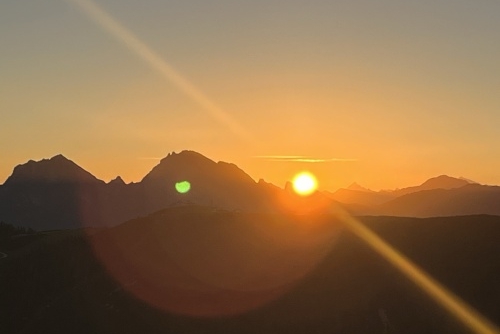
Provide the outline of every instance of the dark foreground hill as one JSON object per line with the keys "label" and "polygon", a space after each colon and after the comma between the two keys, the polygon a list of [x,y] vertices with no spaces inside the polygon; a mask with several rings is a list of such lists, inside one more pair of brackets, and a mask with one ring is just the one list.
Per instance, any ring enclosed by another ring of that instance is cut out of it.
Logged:
{"label": "dark foreground hill", "polygon": [[[368,248],[363,242],[332,220],[289,215],[237,213],[198,207],[171,208],[100,232],[55,232],[21,249],[7,252],[9,257],[0,260],[0,323],[4,333],[299,333],[470,333],[397,271]],[[500,243],[500,217],[486,216],[417,219],[382,217],[361,218],[364,223],[492,321],[500,324]]]}

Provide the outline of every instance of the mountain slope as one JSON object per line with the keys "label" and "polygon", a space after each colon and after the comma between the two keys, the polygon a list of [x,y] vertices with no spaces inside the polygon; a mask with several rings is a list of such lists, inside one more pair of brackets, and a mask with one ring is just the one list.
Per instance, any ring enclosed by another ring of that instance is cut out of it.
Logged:
{"label": "mountain slope", "polygon": [[46,159],[36,162],[31,160],[25,164],[17,166],[0,190],[0,219],[10,223],[36,229],[48,229],[71,228],[82,226],[83,221],[96,221],[102,223],[100,219],[102,214],[101,206],[105,204],[101,202],[102,192],[106,184],[63,156],[59,155],[50,159]]}
{"label": "mountain slope", "polygon": [[[28,227],[38,230],[75,228],[90,226],[112,226],[127,220],[146,215],[168,207],[184,204],[195,204],[234,211],[255,212],[273,212],[290,211],[300,213],[322,210],[327,211],[337,202],[353,215],[377,214],[422,217],[473,214],[500,214],[500,188],[472,184],[467,180],[441,176],[430,179],[419,186],[406,188],[392,192],[375,192],[355,184],[346,189],[340,189],[334,193],[320,192],[308,197],[297,196],[291,189],[290,185],[282,189],[262,180],[257,182],[234,164],[214,161],[194,151],[183,151],[168,155],[139,182],[127,184],[119,177],[106,184],[70,160],[61,155],[39,161],[30,161],[15,168],[13,173],[0,188],[0,220],[19,226]],[[190,191],[182,194],[176,191],[176,183],[184,181],[190,182]]]}
{"label": "mountain slope", "polygon": [[16,166],[12,174],[6,181],[4,185],[9,186],[16,184],[37,183],[103,183],[93,175],[62,155],[56,155],[50,159],[46,159],[36,162],[32,160],[28,161],[27,163]]}
{"label": "mountain slope", "polygon": [[[190,151],[169,154],[138,183],[127,184],[119,177],[107,184],[61,155],[36,162],[32,161],[16,167],[12,175],[0,189],[0,219],[13,224],[33,228],[37,230],[71,228],[86,226],[111,226],[132,218],[146,215],[164,208],[182,203],[193,203],[231,210],[256,211],[271,211],[281,189],[262,182],[256,183],[250,176],[233,164],[213,161],[196,152]],[[176,192],[175,183],[187,180],[191,185],[191,189],[186,195]]]}
{"label": "mountain slope", "polygon": [[[165,158],[146,175],[140,183],[135,186],[135,194],[140,204],[142,213],[147,214],[162,209],[171,204],[178,203],[193,203],[232,210],[258,211],[270,209],[268,199],[270,190],[261,184],[256,183],[250,176],[233,164],[222,162],[215,162],[196,152],[190,151],[183,151],[178,154],[174,153],[170,154]],[[177,192],[175,186],[177,182],[189,181],[191,187],[189,193],[181,194]]]}
{"label": "mountain slope", "polygon": [[471,184],[471,182],[467,180],[458,178],[451,177],[446,175],[442,175],[429,179],[418,186],[404,188],[393,191],[392,194],[396,197],[402,196],[404,195],[421,191],[437,189],[454,189],[462,187]]}
{"label": "mountain slope", "polygon": [[[173,312],[163,312],[145,301],[155,299],[181,312],[191,305],[199,309],[224,297],[219,291],[238,280],[259,277],[259,273],[279,272],[287,268],[298,270],[294,253],[277,253],[278,247],[293,248],[297,243],[283,244],[273,240],[294,240],[293,235],[283,235],[294,218],[263,215],[256,220],[246,213],[231,213],[185,207],[167,210],[92,235],[76,232],[55,232],[37,241],[40,246],[11,260],[0,259],[0,321],[3,333],[30,333],[73,334],[112,333],[128,334],[147,333],[231,333],[318,334],[347,333],[351,334],[388,333],[464,334],[471,332],[357,237],[346,230],[326,244],[325,257],[302,278],[287,286],[281,296],[244,314],[229,317],[199,318]],[[426,219],[378,217],[363,217],[362,222],[443,285],[495,324],[500,324],[499,254],[500,216],[470,216]],[[243,294],[233,289],[227,292],[239,298],[220,299],[216,306],[220,310],[236,311],[234,306],[246,306],[257,297],[256,292]],[[247,261],[237,261],[237,270],[224,271],[230,264],[224,261],[226,257],[249,257],[249,270],[243,275],[236,275]],[[197,270],[206,263],[214,264],[213,275]],[[257,257],[263,257],[264,267],[251,262],[254,248]],[[270,253],[282,257],[281,261],[272,261],[267,256],[266,246],[271,249]],[[240,253],[224,252],[220,239]],[[306,251],[299,251],[298,256],[303,258],[307,253],[314,255],[313,247],[305,247]],[[224,280],[227,284],[210,284],[215,279]],[[274,238],[261,238],[262,232],[267,232]],[[172,242],[166,245],[163,238],[169,238]],[[96,253],[96,246],[106,248]],[[176,262],[175,257],[189,257]],[[315,224],[299,224],[304,228]]]}
{"label": "mountain slope", "polygon": [[341,188],[333,193],[327,193],[331,198],[341,203],[348,204],[356,204],[365,206],[369,206],[378,205],[386,202],[396,197],[392,193],[384,192],[365,191],[359,190],[354,190]]}
{"label": "mountain slope", "polygon": [[[355,183],[346,188],[342,188],[333,193],[327,193],[331,198],[341,203],[348,204],[354,204],[366,207],[374,207],[388,202],[402,196],[423,191],[439,189],[456,189],[471,184],[471,181],[461,178],[455,178],[444,175],[443,175],[429,179],[420,185],[391,191],[383,191],[375,192],[360,186]],[[370,210],[361,210],[361,214],[370,212]]]}
{"label": "mountain slope", "polygon": [[[217,315],[237,314],[275,297],[309,272],[325,255],[332,240],[336,238],[340,229],[339,224],[327,223],[327,217],[235,212],[193,205],[165,209],[140,219],[132,220],[106,231],[101,237],[95,238],[94,249],[105,266],[112,269],[116,279],[124,284],[130,281],[132,273],[140,273],[141,278],[137,279],[135,284],[129,286],[129,291],[136,296],[162,309],[193,315]],[[125,260],[117,267],[117,258]]]}
{"label": "mountain slope", "polygon": [[376,208],[376,213],[386,215],[397,216],[420,217],[449,216],[483,214],[500,215],[500,187],[494,186],[488,186],[473,184],[469,184],[463,187],[455,189],[437,189],[421,191],[409,194],[399,197]]}

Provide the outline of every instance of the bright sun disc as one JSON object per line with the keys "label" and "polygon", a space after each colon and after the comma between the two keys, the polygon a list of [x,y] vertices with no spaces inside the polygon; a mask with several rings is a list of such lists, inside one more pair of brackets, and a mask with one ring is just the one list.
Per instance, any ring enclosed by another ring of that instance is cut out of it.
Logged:
{"label": "bright sun disc", "polygon": [[293,183],[293,187],[296,193],[303,196],[309,195],[314,192],[317,188],[317,181],[315,177],[315,176],[308,172],[302,172],[298,174],[297,174],[293,180],[292,183]]}

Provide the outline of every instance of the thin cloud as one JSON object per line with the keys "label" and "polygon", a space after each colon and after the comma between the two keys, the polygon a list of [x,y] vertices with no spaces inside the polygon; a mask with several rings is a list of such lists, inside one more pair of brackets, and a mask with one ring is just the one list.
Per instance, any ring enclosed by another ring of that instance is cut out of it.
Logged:
{"label": "thin cloud", "polygon": [[292,155],[263,155],[259,156],[255,156],[252,158],[267,159],[296,159],[307,158],[306,156]]}
{"label": "thin cloud", "polygon": [[317,163],[338,162],[354,162],[358,161],[357,159],[345,158],[319,158],[307,156],[303,156],[281,155],[269,155],[265,156],[256,156],[252,157],[255,158],[267,161],[276,162],[292,162],[313,163]]}

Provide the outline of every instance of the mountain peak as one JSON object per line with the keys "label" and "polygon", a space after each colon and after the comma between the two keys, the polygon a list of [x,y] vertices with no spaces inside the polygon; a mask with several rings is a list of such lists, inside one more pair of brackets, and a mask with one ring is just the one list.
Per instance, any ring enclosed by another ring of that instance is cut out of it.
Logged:
{"label": "mountain peak", "polygon": [[459,177],[460,180],[463,180],[469,183],[470,184],[479,184],[479,183],[470,179],[463,177]]}
{"label": "mountain peak", "polygon": [[374,192],[372,190],[365,188],[361,186],[355,182],[354,182],[345,189],[356,191],[370,192]]}
{"label": "mountain peak", "polygon": [[126,184],[122,178],[120,177],[122,176],[118,176],[114,179],[112,180],[107,184],[112,185],[126,185]]}
{"label": "mountain peak", "polygon": [[71,161],[65,157],[65,156],[61,154],[58,154],[54,156],[51,158],[47,160],[51,161]]}
{"label": "mountain peak", "polygon": [[160,160],[160,164],[163,163],[175,160],[180,161],[178,160],[189,161],[199,161],[201,160],[213,162],[213,161],[203,155],[202,154],[195,151],[189,150],[184,150],[178,153],[174,152],[169,153],[166,157]]}
{"label": "mountain peak", "polygon": [[470,183],[469,181],[444,175],[441,175],[430,179],[426,181],[420,186],[424,189],[449,189],[458,188],[466,185]]}
{"label": "mountain peak", "polygon": [[150,182],[156,182],[159,180],[172,180],[183,179],[196,180],[204,182],[211,182],[217,180],[224,180],[232,182],[237,182],[256,183],[253,179],[236,165],[232,163],[223,162],[223,161],[216,162],[195,151],[185,150],[178,153],[172,152],[162,159],[159,164],[152,169],[143,179],[143,181]]}
{"label": "mountain peak", "polygon": [[197,170],[201,170],[205,171],[212,170],[216,164],[214,161],[197,152],[188,150],[184,150],[179,153],[173,152],[168,154],[165,158],[161,159],[160,163],[153,168],[143,179],[142,181],[150,181],[168,178],[182,178],[192,174]]}
{"label": "mountain peak", "polygon": [[5,184],[36,182],[73,182],[77,183],[82,182],[95,182],[99,180],[72,161],[68,159],[61,154],[59,154],[49,159],[43,159],[39,161],[29,160],[27,163],[16,166],[11,176],[6,180]]}

